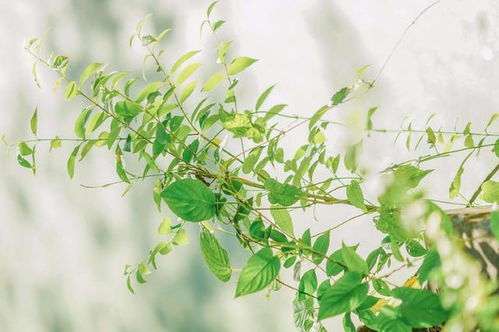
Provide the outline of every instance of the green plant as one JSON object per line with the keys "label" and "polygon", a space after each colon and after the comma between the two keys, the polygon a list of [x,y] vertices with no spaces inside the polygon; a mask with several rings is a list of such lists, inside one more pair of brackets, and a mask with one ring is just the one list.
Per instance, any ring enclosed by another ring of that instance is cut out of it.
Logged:
{"label": "green plant", "polygon": [[[342,154],[330,155],[326,135],[329,126],[347,126],[325,118],[350,100],[373,89],[378,75],[372,81],[366,78],[367,67],[360,68],[356,82],[337,91],[309,118],[284,113],[285,104],[277,104],[264,111],[264,105],[275,86],[270,87],[257,96],[254,106],[243,107],[237,97],[238,89],[252,89],[241,84],[237,77],[258,60],[246,56],[230,57],[231,42],[220,42],[216,33],[226,22],[212,19],[215,2],[209,6],[206,19],[201,26],[215,35],[219,70],[201,84],[191,79],[202,64],[191,62],[200,50],[186,52],[168,68],[163,65],[164,50],[159,45],[170,29],[155,35],[143,33],[144,19],[139,22],[130,42],[139,41],[146,51],[144,66],[156,70],[152,83],[120,71],[107,71],[103,63],[91,63],[75,81],[67,73],[69,58],[62,55],[41,57],[42,39],[32,39],[25,48],[35,59],[35,65],[43,64],[57,73],[56,89],[65,84],[65,99],[81,98],[89,105],[79,112],[74,125],[75,138],[39,138],[37,134],[38,110],[32,116],[31,129],[36,138],[19,142],[17,158],[21,166],[36,171],[36,151],[39,143],[49,142],[51,149],[60,147],[63,141],[75,145],[67,163],[68,176],[74,176],[76,162],[82,160],[94,148],[107,148],[115,153],[116,174],[119,180],[100,187],[126,183],[126,192],[144,178],[154,178],[153,199],[159,211],[166,207],[180,219],[175,224],[166,216],[157,229],[162,238],[142,262],[126,266],[124,272],[128,288],[133,294],[136,283],[145,283],[147,275],[157,268],[158,255],[167,255],[176,247],[187,243],[186,227],[199,227],[201,251],[210,271],[223,282],[230,280],[233,274],[239,272],[235,295],[239,297],[266,289],[271,293],[285,287],[296,293],[294,302],[296,326],[303,331],[325,331],[321,321],[342,314],[345,331],[355,331],[354,316],[369,328],[381,331],[409,331],[413,328],[427,328],[445,323],[446,329],[459,326],[468,331],[478,326],[485,331],[494,331],[498,325],[497,281],[485,278],[476,263],[464,254],[463,247],[447,214],[439,207],[443,200],[428,198],[418,184],[438,171],[425,168],[426,162],[455,155],[465,155],[449,188],[450,199],[472,206],[478,199],[492,204],[499,201],[499,182],[494,181],[499,165],[477,184],[477,189],[470,199],[465,199],[460,190],[465,167],[474,155],[499,157],[499,134],[489,131],[499,113],[493,114],[483,132],[471,131],[471,122],[461,129],[448,130],[431,128],[431,116],[421,129],[414,129],[412,123],[400,130],[374,127],[375,106],[366,111],[362,133]],[[415,151],[426,145],[432,152],[413,159],[392,164],[380,172],[386,185],[375,203],[364,196],[363,183],[372,173],[358,161],[364,143],[373,133],[396,134],[398,138],[405,136],[407,149]],[[300,235],[295,232],[293,219],[299,211],[310,210],[319,205],[348,205],[359,211],[353,217],[337,223],[325,231],[313,234],[310,228]],[[357,252],[358,244],[346,244],[330,234],[345,224],[367,215],[371,216],[378,230],[386,236],[365,258]],[[216,239],[218,233],[236,238],[242,247],[250,252],[250,257],[240,271],[232,268],[229,254]],[[307,143],[294,151],[285,150],[282,143],[290,132],[301,126],[308,126]],[[390,278],[396,271],[414,269],[418,271],[402,285],[394,283]],[[279,128],[278,118],[290,118],[298,121],[287,128]],[[491,226],[497,240],[498,212],[493,212]],[[283,269],[292,270],[296,284],[285,280]],[[448,279],[450,275],[459,277],[459,285]],[[430,284],[439,288],[439,294],[429,289]],[[228,149],[228,143],[237,143],[240,147]],[[135,167],[126,165],[135,158]],[[337,250],[329,250],[334,241]]]}

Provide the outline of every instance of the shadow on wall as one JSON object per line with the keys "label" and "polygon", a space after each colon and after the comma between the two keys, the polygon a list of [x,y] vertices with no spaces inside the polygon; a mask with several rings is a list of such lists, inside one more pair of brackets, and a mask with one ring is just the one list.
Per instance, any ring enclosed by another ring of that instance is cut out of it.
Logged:
{"label": "shadow on wall", "polygon": [[369,63],[369,59],[366,55],[366,49],[363,48],[361,39],[358,34],[354,25],[342,12],[340,8],[330,1],[324,1],[320,2],[316,2],[306,15],[311,35],[316,36],[317,44],[319,49],[318,54],[323,57],[324,77],[331,81],[331,86],[337,90],[353,82],[356,78],[355,76],[358,69]]}
{"label": "shadow on wall", "polygon": [[[7,254],[0,257],[0,286],[7,295],[0,297],[0,330],[5,332],[24,331],[56,332],[63,331],[182,331],[191,332],[232,331],[236,321],[230,317],[242,315],[240,331],[251,331],[251,327],[268,327],[269,331],[287,331],[292,320],[287,315],[285,325],[275,321],[269,302],[257,297],[233,303],[234,284],[221,284],[211,276],[199,254],[197,228],[191,227],[191,247],[182,248],[161,260],[160,271],[154,274],[148,284],[137,288],[135,297],[129,294],[120,272],[126,262],[135,263],[159,240],[155,231],[162,216],[156,212],[151,196],[151,182],[138,184],[125,198],[119,198],[124,188],[108,188],[104,190],[88,190],[78,187],[79,183],[93,183],[114,178],[113,166],[106,154],[97,152],[78,168],[75,180],[69,181],[65,175],[65,164],[72,147],[65,143],[62,148],[54,151],[49,155],[47,146],[39,146],[39,169],[36,177],[18,166],[12,154],[0,163],[0,250]],[[31,68],[21,61],[25,55],[20,45],[28,26],[22,18],[28,12],[43,29],[34,32],[41,34],[45,28],[50,28],[44,49],[69,55],[73,74],[94,61],[108,62],[112,69],[121,68],[131,70],[140,75],[141,55],[128,48],[128,37],[133,31],[137,20],[146,13],[153,12],[152,27],[158,31],[179,21],[175,10],[166,10],[161,1],[124,1],[117,0],[59,1],[44,4],[28,1],[13,7],[12,14],[16,18],[0,26],[12,30],[14,48],[5,50],[15,63],[0,63],[0,68],[14,67],[25,72],[9,85],[5,95],[15,96],[10,106],[8,137],[15,139],[27,137],[30,116],[35,105],[40,105],[39,117],[42,134],[71,135],[71,124],[80,106],[78,101],[68,103],[52,92],[53,76],[40,66],[42,89],[35,88],[29,73]],[[176,6],[205,7],[205,1],[177,2]],[[250,325],[250,320],[255,317],[260,321]]]}

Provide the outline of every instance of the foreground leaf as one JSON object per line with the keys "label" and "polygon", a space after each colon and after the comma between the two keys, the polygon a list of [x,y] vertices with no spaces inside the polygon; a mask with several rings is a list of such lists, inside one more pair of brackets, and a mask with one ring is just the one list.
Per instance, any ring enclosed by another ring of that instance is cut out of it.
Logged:
{"label": "foreground leaf", "polygon": [[280,261],[278,257],[274,256],[270,248],[264,248],[249,258],[249,259],[243,268],[237,284],[236,293],[235,297],[238,297],[260,291],[270,284],[278,275],[280,268]]}
{"label": "foreground leaf", "polygon": [[257,61],[258,60],[248,57],[238,57],[232,61],[228,68],[228,74],[231,75],[235,75],[241,72],[251,65]]}
{"label": "foreground leaf", "polygon": [[176,181],[167,187],[161,194],[162,197],[172,211],[174,213],[183,220],[193,222],[200,222],[212,218],[215,214],[215,196],[209,188],[204,185],[201,181],[193,179],[184,179]]}
{"label": "foreground leaf", "polygon": [[203,227],[200,236],[200,244],[203,257],[209,268],[218,279],[224,282],[228,281],[231,278],[232,270],[230,266],[229,258],[227,252],[219,243],[215,236]]}
{"label": "foreground leaf", "polygon": [[402,300],[402,304],[399,307],[400,313],[411,326],[417,328],[425,328],[439,325],[447,320],[449,316],[448,312],[441,306],[438,295],[430,291],[419,289],[401,287],[392,290],[393,296],[394,296]]}
{"label": "foreground leaf", "polygon": [[296,187],[288,184],[282,184],[277,181],[273,179],[267,179],[265,182],[265,187],[269,192],[269,201],[273,204],[279,204],[285,206],[289,206],[297,202],[301,198],[305,195],[303,191]]}
{"label": "foreground leaf", "polygon": [[367,283],[361,283],[362,275],[355,272],[347,272],[344,276],[334,283],[324,294],[319,301],[319,318],[320,320],[355,310],[365,299],[367,297],[368,289],[369,288]]}
{"label": "foreground leaf", "polygon": [[288,234],[294,236],[294,230],[293,226],[292,219],[287,209],[279,205],[273,205],[270,211],[273,218],[278,226],[284,231]]}
{"label": "foreground leaf", "polygon": [[366,207],[364,201],[364,197],[360,186],[358,182],[359,181],[353,180],[346,188],[346,192],[347,198],[352,205],[359,208],[366,211]]}

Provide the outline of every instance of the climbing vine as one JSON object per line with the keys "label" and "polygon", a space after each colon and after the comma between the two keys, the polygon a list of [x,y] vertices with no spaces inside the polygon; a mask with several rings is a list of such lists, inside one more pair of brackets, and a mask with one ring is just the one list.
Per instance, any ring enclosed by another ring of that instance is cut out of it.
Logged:
{"label": "climbing vine", "polygon": [[[48,144],[51,151],[66,143],[74,146],[67,162],[67,173],[72,179],[77,164],[95,149],[107,149],[114,153],[116,180],[100,186],[125,185],[126,191],[153,178],[152,201],[164,217],[157,227],[160,239],[142,261],[124,267],[127,288],[133,293],[158,266],[159,259],[165,264],[174,259],[173,249],[188,243],[186,228],[198,229],[201,252],[208,268],[222,283],[236,278],[235,296],[239,297],[266,290],[267,294],[286,289],[294,294],[294,320],[299,331],[326,331],[323,322],[331,317],[342,315],[344,331],[355,331],[361,324],[376,331],[389,332],[443,326],[450,331],[497,331],[499,324],[498,280],[486,276],[474,260],[467,256],[450,216],[441,206],[450,203],[472,206],[499,203],[498,165],[480,178],[464,171],[467,164],[486,158],[499,158],[499,133],[493,129],[499,113],[492,114],[486,127],[479,131],[469,123],[462,127],[432,128],[431,117],[424,124],[408,123],[398,129],[377,127],[375,119],[382,107],[371,107],[364,112],[363,129],[354,142],[340,154],[331,154],[327,139],[332,126],[349,126],[333,119],[343,105],[375,88],[376,77],[369,80],[367,67],[359,68],[356,81],[332,93],[330,99],[319,102],[311,116],[288,114],[285,104],[269,105],[267,99],[274,89],[274,85],[259,93],[239,82],[239,77],[258,63],[255,58],[233,55],[231,41],[222,41],[217,34],[226,22],[214,18],[215,1],[209,7],[200,29],[215,36],[217,70],[206,80],[195,79],[202,64],[194,59],[202,50],[189,51],[177,59],[169,59],[160,42],[169,35],[169,28],[157,34],[144,32],[143,26],[149,15],[140,21],[130,39],[130,45],[139,42],[145,51],[144,68],[154,68],[155,74],[149,77],[133,77],[126,71],[109,71],[104,63],[89,64],[77,79],[67,73],[71,60],[63,55],[43,56],[43,39],[31,39],[25,50],[34,57],[35,83],[40,84],[35,72],[43,66],[57,73],[55,88],[63,88],[66,100],[79,98],[87,104],[75,117],[73,138],[40,137],[37,129],[40,111],[36,109],[29,123],[34,138],[17,143],[17,160],[22,167],[36,171],[36,156],[42,144]],[[413,159],[390,164],[376,172],[368,172],[359,157],[371,135],[383,135],[390,139],[404,140],[409,151],[432,151]],[[344,243],[341,238],[331,235],[340,227],[361,218],[369,218],[384,238],[366,257],[357,252],[364,243]],[[446,169],[429,169],[426,162],[450,157],[459,156],[463,162],[456,166],[447,197],[431,200],[421,188],[420,183]],[[294,221],[302,211],[313,211],[318,205],[327,205],[331,212],[321,232],[296,232]],[[246,262],[232,262],[231,253],[222,247],[219,237],[233,237],[250,254]],[[306,142],[294,152],[282,142],[299,127],[308,127]],[[382,178],[383,190],[374,198],[366,194],[365,182],[371,175]],[[467,199],[461,190],[462,177],[476,177],[476,191]],[[346,205],[356,212],[346,220],[335,220],[333,211],[337,205]],[[490,228],[496,242],[499,236],[499,212],[491,212]],[[254,95],[254,104],[242,104],[237,96],[242,89]],[[399,271],[410,271],[406,283],[398,284],[390,278]]]}

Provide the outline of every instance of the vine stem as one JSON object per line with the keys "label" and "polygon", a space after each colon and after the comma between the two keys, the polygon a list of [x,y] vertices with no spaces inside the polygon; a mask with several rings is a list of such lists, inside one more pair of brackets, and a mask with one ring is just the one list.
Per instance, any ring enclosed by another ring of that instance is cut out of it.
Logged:
{"label": "vine stem", "polygon": [[470,199],[467,205],[469,207],[472,205],[482,191],[482,185],[486,182],[490,180],[499,170],[499,164],[497,164],[494,169],[490,172],[480,184]]}
{"label": "vine stem", "polygon": [[405,29],[393,47],[391,51],[383,63],[380,69],[376,75],[374,79],[370,84],[369,88],[373,87],[381,75],[400,45],[410,29],[414,26],[421,17],[429,10],[436,5],[441,2],[441,0],[437,0],[424,8],[411,22]]}
{"label": "vine stem", "polygon": [[[405,129],[383,128],[365,128],[364,130],[368,132],[381,133],[392,133],[396,134],[405,133],[423,134],[427,132],[422,129]],[[464,135],[468,134],[472,136],[499,137],[499,133],[484,133],[474,132],[464,133],[464,131],[439,130],[434,132],[436,134],[451,135]],[[291,114],[279,113],[274,116],[298,120],[309,120],[313,117],[308,117]],[[328,120],[324,119],[319,119],[318,122],[331,124],[351,129],[347,124],[337,121]],[[266,113],[267,112],[261,111],[257,111],[252,113],[254,114]]]}

